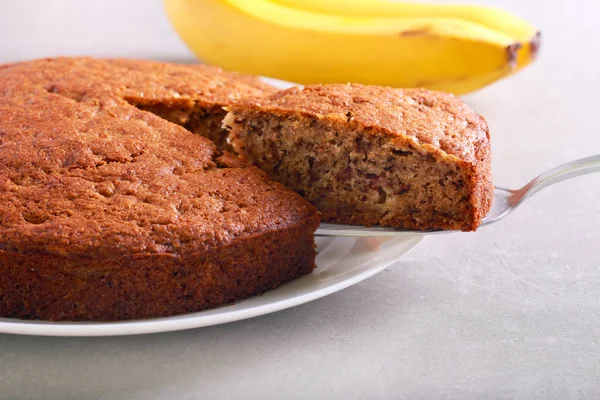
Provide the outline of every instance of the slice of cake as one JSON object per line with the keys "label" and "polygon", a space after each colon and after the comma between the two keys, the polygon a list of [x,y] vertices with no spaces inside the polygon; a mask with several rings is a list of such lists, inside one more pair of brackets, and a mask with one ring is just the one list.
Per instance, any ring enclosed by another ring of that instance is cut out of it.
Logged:
{"label": "slice of cake", "polygon": [[334,84],[292,88],[262,97],[246,98],[230,106],[223,125],[230,130],[229,140],[234,150],[268,173],[273,179],[296,191],[318,208],[325,222],[368,226],[377,225],[416,229],[475,230],[491,207],[492,191],[489,131],[485,120],[457,98],[449,94],[417,89],[406,90],[355,84]]}
{"label": "slice of cake", "polygon": [[214,107],[264,88],[253,79],[214,69],[139,61],[59,58],[23,63],[0,69],[0,295],[0,317],[55,320],[121,320],[175,315],[214,307],[263,292],[310,272],[315,268],[314,232],[320,222],[316,210],[296,193],[269,179],[266,174],[239,157],[218,150],[212,142],[152,113],[165,114],[160,110],[198,110],[205,106]]}

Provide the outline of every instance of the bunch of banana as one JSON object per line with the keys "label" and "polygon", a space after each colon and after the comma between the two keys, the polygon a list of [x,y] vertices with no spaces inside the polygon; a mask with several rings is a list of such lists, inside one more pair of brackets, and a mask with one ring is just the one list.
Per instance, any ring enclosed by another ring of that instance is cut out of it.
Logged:
{"label": "bunch of banana", "polygon": [[460,94],[471,92],[515,72],[532,62],[539,48],[540,34],[534,26],[502,10],[484,6],[409,3],[390,0],[164,0],[168,16],[181,38],[202,61],[230,70],[272,77],[304,84],[315,83],[353,82],[400,87],[423,87]]}

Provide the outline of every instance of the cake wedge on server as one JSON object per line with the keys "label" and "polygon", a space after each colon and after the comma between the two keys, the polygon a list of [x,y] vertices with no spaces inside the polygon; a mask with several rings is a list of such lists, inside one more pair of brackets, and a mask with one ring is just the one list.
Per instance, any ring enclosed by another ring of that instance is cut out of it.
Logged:
{"label": "cake wedge on server", "polygon": [[324,222],[370,226],[377,225],[421,230],[436,229],[475,231],[491,206],[492,195],[490,139],[487,122],[459,99],[449,94],[419,89],[402,89],[354,84],[309,85],[302,89],[295,87],[268,95],[245,98],[227,107],[229,112],[224,120],[224,127],[229,130],[228,140],[234,150],[268,173],[273,179],[296,191],[318,208]]}

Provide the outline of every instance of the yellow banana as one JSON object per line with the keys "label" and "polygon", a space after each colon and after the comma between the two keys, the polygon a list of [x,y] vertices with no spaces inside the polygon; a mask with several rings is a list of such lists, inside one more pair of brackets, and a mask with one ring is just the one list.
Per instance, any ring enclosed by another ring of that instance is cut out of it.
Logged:
{"label": "yellow banana", "polygon": [[525,46],[529,47],[528,51],[519,51],[518,67],[524,66],[529,62],[528,57],[535,58],[539,49],[541,36],[539,30],[533,25],[500,8],[485,6],[465,4],[450,4],[407,2],[388,0],[270,0],[273,2],[285,6],[319,13],[346,16],[381,17],[443,17],[463,19],[482,25],[490,29],[506,34]]}
{"label": "yellow banana", "polygon": [[[475,90],[507,75],[530,62],[533,57],[529,46],[519,48],[524,41],[512,35],[467,19],[450,16],[405,16],[365,14],[359,6],[349,8],[350,12],[338,12],[335,8],[310,10],[298,0],[164,0],[167,13],[179,35],[202,61],[228,69],[302,83],[358,82],[403,87],[424,87],[461,94]],[[352,0],[347,4],[359,4],[361,0]],[[315,0],[308,0],[309,5],[318,5]]]}

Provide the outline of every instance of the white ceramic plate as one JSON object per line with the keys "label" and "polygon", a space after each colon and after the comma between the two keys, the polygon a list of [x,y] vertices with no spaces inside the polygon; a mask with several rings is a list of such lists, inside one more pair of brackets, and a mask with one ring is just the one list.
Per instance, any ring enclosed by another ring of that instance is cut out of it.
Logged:
{"label": "white ceramic plate", "polygon": [[205,311],[172,317],[105,323],[75,322],[47,322],[0,318],[0,332],[5,333],[50,336],[110,336],[152,333],[174,331],[220,324],[254,317],[285,309],[311,301],[335,292],[357,283],[383,270],[413,248],[422,240],[422,236],[403,236],[392,238],[317,238],[318,252],[316,262],[318,266],[312,273],[264,294],[241,301],[235,304]]}
{"label": "white ceramic plate", "polygon": [[[318,253],[316,260],[317,269],[310,274],[262,295],[253,297],[231,305],[205,311],[172,317],[109,323],[28,321],[24,320],[0,318],[0,333],[52,336],[111,336],[141,334],[174,331],[220,324],[254,317],[285,309],[311,301],[335,292],[357,283],[381,271],[412,249],[422,240],[422,236],[403,236],[392,238],[316,238]],[[291,83],[263,77],[266,82],[283,89],[293,85]]]}

